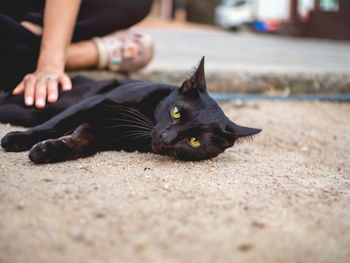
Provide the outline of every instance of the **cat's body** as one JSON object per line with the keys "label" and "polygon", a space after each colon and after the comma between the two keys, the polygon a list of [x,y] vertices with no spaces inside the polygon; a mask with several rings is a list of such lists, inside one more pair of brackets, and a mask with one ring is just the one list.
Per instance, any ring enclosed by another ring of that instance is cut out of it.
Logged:
{"label": "cat's body", "polygon": [[1,141],[1,146],[7,151],[21,151],[30,149],[29,157],[33,162],[42,163],[63,161],[91,155],[98,151],[107,150],[119,150],[153,152],[159,154],[164,154],[185,160],[198,160],[207,159],[215,156],[232,146],[238,138],[253,135],[261,130],[237,126],[227,118],[214,100],[207,94],[204,73],[204,60],[202,60],[197,70],[192,77],[184,82],[181,87],[133,80],[117,80],[98,82],[83,78],[75,78],[72,91],[61,94],[59,101],[41,110],[33,108],[27,109],[23,104],[23,97],[7,95],[0,98],[0,121],[15,124],[28,126],[40,124],[23,132],[12,132],[6,135]]}

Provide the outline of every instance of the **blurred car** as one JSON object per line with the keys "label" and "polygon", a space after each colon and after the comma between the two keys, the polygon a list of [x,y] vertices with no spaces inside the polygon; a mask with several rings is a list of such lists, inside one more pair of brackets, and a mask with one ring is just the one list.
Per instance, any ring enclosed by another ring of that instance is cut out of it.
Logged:
{"label": "blurred car", "polygon": [[253,16],[253,2],[250,0],[223,0],[221,4],[215,8],[215,20],[216,24],[225,28],[236,30],[240,27],[245,24],[252,24],[254,19]]}

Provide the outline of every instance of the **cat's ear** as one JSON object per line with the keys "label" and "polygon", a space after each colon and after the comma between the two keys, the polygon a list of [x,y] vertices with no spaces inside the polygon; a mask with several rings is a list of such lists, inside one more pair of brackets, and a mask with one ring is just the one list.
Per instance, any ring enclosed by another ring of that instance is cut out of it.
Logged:
{"label": "cat's ear", "polygon": [[204,68],[205,57],[203,56],[197,68],[194,72],[192,76],[184,82],[180,88],[179,92],[182,94],[198,94],[198,92],[205,92],[207,91],[206,84]]}
{"label": "cat's ear", "polygon": [[226,126],[225,131],[229,133],[231,135],[236,139],[242,137],[246,137],[254,135],[262,131],[263,130],[259,129],[247,127],[237,125],[234,123],[230,121]]}
{"label": "cat's ear", "polygon": [[198,67],[190,79],[194,82],[197,89],[202,92],[206,92],[207,90],[206,85],[205,72],[204,65],[205,61],[205,57],[203,56],[198,66]]}
{"label": "cat's ear", "polygon": [[247,127],[237,125],[234,123],[230,121],[226,126],[224,132],[226,141],[226,145],[223,145],[225,149],[226,148],[231,147],[236,140],[243,137],[247,137],[252,136],[262,131],[263,130],[259,129]]}

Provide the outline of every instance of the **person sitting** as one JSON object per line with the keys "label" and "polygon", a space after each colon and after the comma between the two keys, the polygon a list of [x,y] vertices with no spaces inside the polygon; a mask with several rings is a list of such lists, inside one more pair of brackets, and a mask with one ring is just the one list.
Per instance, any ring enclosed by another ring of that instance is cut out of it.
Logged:
{"label": "person sitting", "polygon": [[129,72],[137,70],[147,65],[151,60],[153,56],[154,43],[149,35],[130,28],[144,18],[149,13],[153,0],[37,0],[33,1],[13,0],[0,3],[0,28],[5,38],[0,44],[0,70],[2,78],[1,90],[9,91],[13,90],[14,95],[24,93],[24,103],[28,106],[45,107],[46,102],[53,103],[57,101],[59,95],[58,86],[61,85],[63,91],[70,90],[72,86],[70,79],[66,73],[65,69],[105,68],[120,72]]}

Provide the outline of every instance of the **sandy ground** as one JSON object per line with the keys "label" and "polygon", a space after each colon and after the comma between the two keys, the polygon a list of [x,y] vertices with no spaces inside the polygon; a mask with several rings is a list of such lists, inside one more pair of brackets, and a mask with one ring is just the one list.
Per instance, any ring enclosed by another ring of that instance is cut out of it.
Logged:
{"label": "sandy ground", "polygon": [[[262,128],[263,132],[253,140],[238,145],[212,160],[200,162],[180,162],[166,157],[149,154],[118,152],[103,152],[89,158],[57,164],[35,165],[28,161],[27,153],[6,153],[0,150],[0,262],[163,262],[350,262],[350,104],[298,102],[262,102],[232,103],[221,104],[229,117],[240,124]],[[18,128],[0,124],[0,136]]]}

